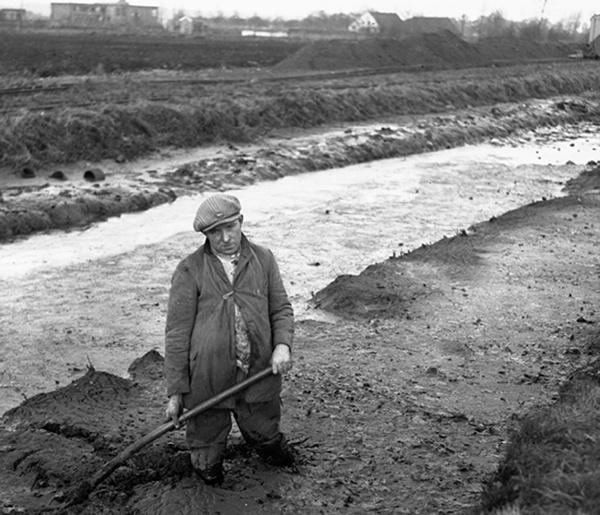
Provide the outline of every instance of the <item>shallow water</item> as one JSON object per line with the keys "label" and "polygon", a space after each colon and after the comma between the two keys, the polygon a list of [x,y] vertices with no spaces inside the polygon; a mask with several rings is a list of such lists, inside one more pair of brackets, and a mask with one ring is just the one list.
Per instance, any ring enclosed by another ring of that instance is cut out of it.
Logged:
{"label": "shallow water", "polygon": [[[600,135],[588,135],[584,138],[541,143],[528,143],[518,147],[504,147],[485,144],[367,163],[336,169],[288,177],[231,191],[241,199],[245,217],[244,230],[251,239],[268,246],[275,252],[295,304],[306,300],[311,292],[323,287],[339,274],[355,274],[370,264],[453,234],[476,223],[533,201],[560,195],[565,181],[577,175],[585,163],[599,157]],[[152,244],[190,230],[195,210],[204,195],[195,195],[140,213],[129,214],[96,224],[85,230],[66,233],[55,232],[0,246],[0,279],[11,279],[39,270],[80,263],[133,250],[138,246]],[[575,165],[564,165],[571,160]]]}

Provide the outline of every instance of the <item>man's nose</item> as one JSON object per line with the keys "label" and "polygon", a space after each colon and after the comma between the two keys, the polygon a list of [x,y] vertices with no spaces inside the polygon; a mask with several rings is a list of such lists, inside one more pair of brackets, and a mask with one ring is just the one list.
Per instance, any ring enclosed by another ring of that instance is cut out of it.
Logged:
{"label": "man's nose", "polygon": [[226,242],[230,240],[231,237],[230,232],[226,230],[222,230],[221,235],[221,237],[222,241]]}

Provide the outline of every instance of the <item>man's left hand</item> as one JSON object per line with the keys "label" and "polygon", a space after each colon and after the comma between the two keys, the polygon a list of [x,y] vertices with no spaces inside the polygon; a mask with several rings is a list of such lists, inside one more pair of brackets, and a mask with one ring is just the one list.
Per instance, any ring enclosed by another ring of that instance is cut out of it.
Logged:
{"label": "man's left hand", "polygon": [[287,345],[283,344],[278,344],[275,348],[272,355],[271,360],[272,369],[274,374],[285,374],[290,370],[292,366],[292,362],[290,349]]}

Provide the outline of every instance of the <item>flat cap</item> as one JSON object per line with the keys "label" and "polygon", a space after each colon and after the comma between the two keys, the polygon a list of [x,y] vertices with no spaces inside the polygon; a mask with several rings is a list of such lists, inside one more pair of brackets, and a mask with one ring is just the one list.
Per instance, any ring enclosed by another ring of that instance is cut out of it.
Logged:
{"label": "flat cap", "polygon": [[227,223],[235,220],[240,217],[241,211],[241,205],[238,199],[232,195],[222,194],[216,194],[204,200],[200,205],[196,213],[193,224],[194,230],[200,232],[206,232],[223,223]]}

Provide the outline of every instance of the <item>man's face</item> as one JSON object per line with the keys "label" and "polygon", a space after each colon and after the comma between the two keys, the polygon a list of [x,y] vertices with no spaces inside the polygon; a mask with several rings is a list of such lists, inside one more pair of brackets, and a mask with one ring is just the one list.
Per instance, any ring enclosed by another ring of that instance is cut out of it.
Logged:
{"label": "man's face", "polygon": [[237,253],[241,244],[242,231],[241,230],[243,218],[242,216],[237,220],[221,224],[206,232],[205,234],[209,241],[212,250],[220,254],[231,255]]}

